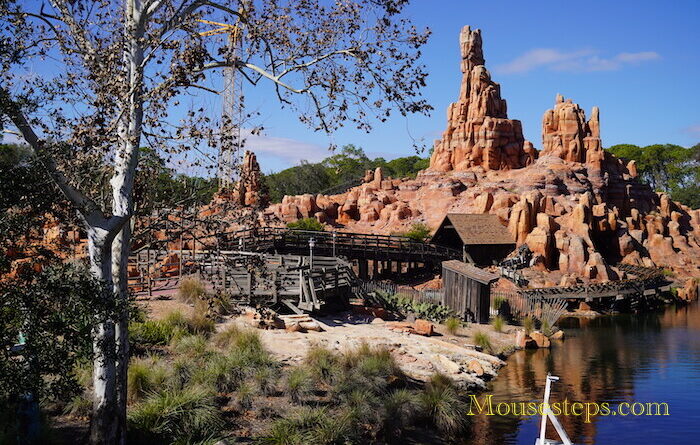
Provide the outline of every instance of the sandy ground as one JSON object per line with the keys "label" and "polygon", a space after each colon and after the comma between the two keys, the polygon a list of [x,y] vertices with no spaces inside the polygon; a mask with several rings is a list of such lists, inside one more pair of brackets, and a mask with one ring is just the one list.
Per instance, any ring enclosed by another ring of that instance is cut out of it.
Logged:
{"label": "sandy ground", "polygon": [[[372,346],[388,347],[404,372],[410,377],[424,381],[437,371],[447,374],[464,387],[470,389],[483,389],[487,381],[495,377],[499,368],[505,365],[504,361],[493,355],[478,351],[473,342],[473,334],[481,330],[489,335],[494,351],[501,351],[514,345],[516,328],[506,325],[501,333],[495,332],[491,326],[474,324],[464,327],[455,335],[448,334],[443,325],[435,325],[435,335],[428,337],[390,329],[390,322],[349,312],[345,312],[329,316],[312,317],[323,327],[323,332],[290,332],[283,329],[258,330],[266,347],[282,362],[292,364],[302,361],[311,345],[320,345],[340,352],[356,347],[365,342]],[[174,299],[152,299],[139,299],[140,304],[146,308],[150,317],[161,318],[173,310],[192,311],[191,307]],[[217,325],[217,330],[223,330],[231,324],[247,325],[246,317],[227,317]]]}

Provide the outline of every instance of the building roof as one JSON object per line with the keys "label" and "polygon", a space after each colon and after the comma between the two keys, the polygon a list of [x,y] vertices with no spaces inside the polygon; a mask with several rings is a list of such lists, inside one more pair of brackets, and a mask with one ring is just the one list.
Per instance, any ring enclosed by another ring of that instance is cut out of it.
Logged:
{"label": "building roof", "polygon": [[470,214],[448,213],[434,236],[435,236],[442,230],[453,227],[465,245],[484,245],[489,244],[493,245],[512,244],[516,243],[507,228],[501,222],[497,215],[489,214]]}
{"label": "building roof", "polygon": [[465,276],[483,284],[489,284],[498,280],[500,276],[492,273],[468,263],[457,260],[450,260],[442,262],[443,269],[447,269]]}

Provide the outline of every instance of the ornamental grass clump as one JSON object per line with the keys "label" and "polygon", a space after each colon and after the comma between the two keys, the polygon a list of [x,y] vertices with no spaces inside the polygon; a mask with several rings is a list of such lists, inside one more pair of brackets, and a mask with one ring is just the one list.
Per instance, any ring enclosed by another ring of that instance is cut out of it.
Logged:
{"label": "ornamental grass clump", "polygon": [[522,321],[522,325],[524,329],[526,335],[530,335],[534,330],[534,321],[532,317],[528,316],[526,316]]}
{"label": "ornamental grass clump", "polygon": [[309,394],[310,394],[313,388],[313,378],[310,372],[305,367],[296,367],[291,370],[287,376],[286,387],[286,393],[292,402],[298,404]]}
{"label": "ornamental grass clump", "polygon": [[165,384],[169,377],[168,370],[162,360],[154,356],[149,357],[132,359],[129,365],[129,371],[127,377],[127,388],[128,400],[133,403],[141,400],[148,394],[162,388]]}
{"label": "ornamental grass clump", "polygon": [[431,380],[420,395],[420,405],[424,414],[437,429],[442,433],[446,435],[453,435],[462,432],[466,427],[466,414],[468,407],[466,403],[460,398],[458,393],[453,384],[445,384],[443,378]]}
{"label": "ornamental grass clump", "polygon": [[188,304],[194,304],[206,296],[206,288],[200,279],[194,276],[190,276],[182,279],[180,282],[180,286],[178,290],[178,298],[182,301]]}
{"label": "ornamental grass clump", "polygon": [[445,326],[448,332],[452,335],[456,335],[458,332],[462,324],[461,320],[455,317],[448,317],[445,321]]}
{"label": "ornamental grass clump", "polygon": [[194,443],[215,438],[220,432],[224,425],[219,408],[215,401],[215,395],[208,387],[194,386],[188,386],[181,389],[167,388],[151,394],[143,401],[132,408],[128,413],[129,443]]}
{"label": "ornamental grass clump", "polygon": [[505,323],[503,318],[499,315],[498,315],[493,318],[493,319],[491,323],[493,328],[495,332],[502,332]]}
{"label": "ornamental grass clump", "polygon": [[475,345],[481,347],[483,351],[492,351],[492,346],[490,338],[487,333],[483,332],[484,331],[479,331],[474,334],[474,341]]}

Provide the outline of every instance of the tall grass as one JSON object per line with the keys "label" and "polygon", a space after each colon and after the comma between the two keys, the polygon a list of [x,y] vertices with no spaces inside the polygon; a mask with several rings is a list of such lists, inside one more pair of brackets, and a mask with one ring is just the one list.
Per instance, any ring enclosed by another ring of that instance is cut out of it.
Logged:
{"label": "tall grass", "polygon": [[462,324],[461,320],[455,317],[448,317],[445,321],[445,325],[448,332],[452,335],[456,335],[458,332]]}
{"label": "tall grass", "polygon": [[333,351],[321,346],[316,345],[310,347],[305,358],[305,362],[312,375],[318,382],[331,383],[338,376],[340,369],[340,361],[338,356]]}
{"label": "tall grass", "polygon": [[534,329],[534,321],[532,317],[528,316],[527,316],[523,318],[522,323],[526,336],[532,333]]}
{"label": "tall grass", "polygon": [[459,396],[458,392],[453,386],[437,385],[428,383],[420,396],[420,404],[423,411],[437,429],[444,434],[449,435],[453,435],[462,432],[466,426],[466,414],[468,406]]}
{"label": "tall grass", "polygon": [[131,361],[129,365],[129,370],[127,378],[127,391],[129,402],[135,402],[141,400],[148,394],[162,388],[169,376],[167,369],[162,361],[156,357],[148,357],[144,358],[136,358]]}
{"label": "tall grass", "polygon": [[505,322],[503,318],[499,315],[498,315],[493,318],[493,319],[491,323],[493,328],[495,332],[502,332]]}
{"label": "tall grass", "polygon": [[301,403],[304,398],[311,392],[313,385],[312,375],[306,368],[300,367],[296,367],[287,374],[286,392],[293,403]]}
{"label": "tall grass", "polygon": [[214,394],[207,388],[195,386],[191,386],[181,389],[166,389],[152,394],[128,412],[130,443],[190,443],[210,439],[219,434],[224,425],[218,407],[215,402]]}
{"label": "tall grass", "polygon": [[200,279],[194,276],[190,276],[181,280],[179,289],[178,290],[178,296],[181,301],[189,304],[193,304],[202,299],[206,294],[206,288]]}
{"label": "tall grass", "polygon": [[474,334],[474,341],[475,345],[481,347],[483,351],[489,352],[492,351],[492,346],[490,338],[487,333],[482,331],[479,331]]}

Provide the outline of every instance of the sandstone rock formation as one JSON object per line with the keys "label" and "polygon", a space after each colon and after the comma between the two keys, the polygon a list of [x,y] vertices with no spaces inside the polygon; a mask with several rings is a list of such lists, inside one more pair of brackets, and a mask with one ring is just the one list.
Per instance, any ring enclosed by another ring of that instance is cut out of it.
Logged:
{"label": "sandstone rock formation", "polygon": [[240,205],[248,206],[265,205],[268,199],[266,193],[262,189],[261,176],[261,171],[255,154],[251,151],[246,150],[240,170],[240,179],[236,184],[233,191],[232,199]]}
{"label": "sandstone rock formation", "polygon": [[458,101],[449,106],[447,112],[448,125],[441,139],[435,142],[434,151],[430,161],[430,170],[441,172],[455,171],[464,171],[474,167],[480,166],[487,170],[518,168],[528,165],[536,157],[536,152],[530,143],[524,140],[520,121],[508,119],[506,101],[500,97],[500,84],[492,81],[489,71],[485,68],[482,47],[481,33],[479,29],[471,30],[469,26],[465,26],[460,33],[462,83]]}
{"label": "sandstone rock formation", "polygon": [[590,120],[586,121],[584,111],[570,99],[564,99],[562,95],[557,95],[555,107],[546,111],[543,117],[542,128],[542,134],[543,144],[542,155],[553,155],[568,161],[593,164],[600,168],[600,163],[603,158],[603,151],[600,136],[599,111],[598,107],[593,107]]}

